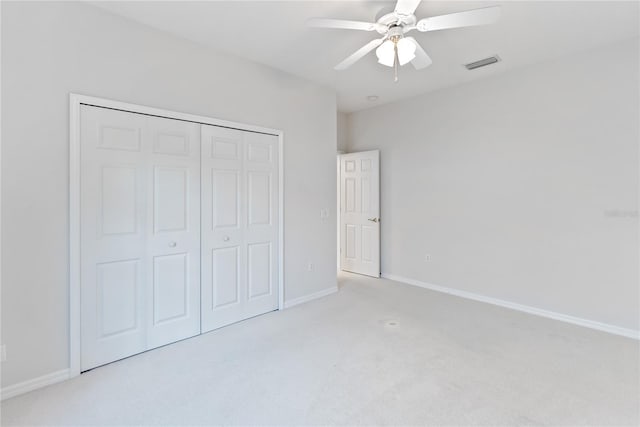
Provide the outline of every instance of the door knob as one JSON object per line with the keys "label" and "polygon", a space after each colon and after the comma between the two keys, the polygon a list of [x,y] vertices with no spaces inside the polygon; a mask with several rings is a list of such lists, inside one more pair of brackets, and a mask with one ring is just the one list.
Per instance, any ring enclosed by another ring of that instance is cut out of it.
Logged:
{"label": "door knob", "polygon": [[228,236],[224,236],[223,238],[223,242],[224,240],[225,242],[230,240],[230,237]]}
{"label": "door knob", "polygon": [[375,223],[379,222],[380,219],[378,218],[369,218],[368,220],[373,222],[377,222]]}
{"label": "door knob", "polygon": [[172,242],[169,242],[168,246],[171,247],[176,247],[177,243],[174,241],[170,241]]}

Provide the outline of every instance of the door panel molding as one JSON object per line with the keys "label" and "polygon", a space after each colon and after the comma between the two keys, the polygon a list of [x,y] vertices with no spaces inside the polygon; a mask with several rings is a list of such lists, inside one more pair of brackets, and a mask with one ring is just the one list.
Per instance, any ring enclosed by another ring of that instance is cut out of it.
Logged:
{"label": "door panel molding", "polygon": [[[283,147],[284,135],[281,130],[174,111],[80,94],[70,93],[69,97],[70,129],[69,155],[70,165],[70,182],[69,219],[70,223],[69,268],[69,302],[70,306],[69,319],[70,328],[69,351],[69,378],[79,375],[81,370],[81,324],[82,310],[80,290],[81,284],[81,264],[80,260],[81,248],[81,128],[80,111],[82,105],[118,110],[124,113],[134,113],[157,117],[220,127],[276,136],[278,140],[278,193],[278,267],[278,309],[284,309],[284,217],[283,166],[284,152]],[[99,146],[95,147],[114,154],[125,152],[136,154],[141,150],[141,135],[128,127],[102,129],[99,138]],[[153,155],[176,159],[190,154],[195,144],[202,144],[200,139],[186,140],[169,132],[160,132],[152,144]],[[252,147],[251,159],[256,162],[272,162],[272,153],[267,153],[258,144]],[[217,150],[220,157],[233,157],[231,147],[221,146]],[[202,156],[215,154],[202,152]],[[120,134],[120,138],[114,138],[115,134]],[[167,318],[166,323],[172,322]]]}

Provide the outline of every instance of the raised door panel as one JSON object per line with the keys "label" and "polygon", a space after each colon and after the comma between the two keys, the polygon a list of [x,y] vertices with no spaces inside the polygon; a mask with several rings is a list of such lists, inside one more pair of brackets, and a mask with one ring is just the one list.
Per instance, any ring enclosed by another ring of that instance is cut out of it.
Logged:
{"label": "raised door panel", "polygon": [[97,147],[101,149],[105,149],[131,151],[141,152],[141,144],[142,132],[141,127],[130,124],[128,118],[123,119],[121,124],[116,124],[118,119],[127,113],[115,112],[111,116],[116,116],[113,120],[99,125],[98,130],[99,135]]}
{"label": "raised door panel", "polygon": [[356,161],[354,160],[345,160],[344,165],[344,169],[343,167],[344,172],[348,173],[351,172],[355,172],[356,168]]}
{"label": "raised door panel", "polygon": [[190,155],[191,145],[195,142],[190,140],[189,135],[181,132],[171,131],[159,131],[155,133],[153,145],[153,154],[163,154],[177,156],[186,156]]}
{"label": "raised door panel", "polygon": [[273,144],[269,141],[260,141],[255,138],[251,138],[247,143],[247,161],[254,163],[261,163],[269,165],[273,164],[273,154],[274,148]]}
{"label": "raised door panel", "polygon": [[247,173],[248,179],[248,194],[247,199],[248,215],[248,226],[264,225],[268,226],[272,224],[272,195],[271,172],[257,171],[252,171]]}
{"label": "raised door panel", "polygon": [[211,304],[211,310],[216,311],[239,303],[240,273],[240,248],[236,246],[234,247],[219,248],[213,250],[211,259],[212,267],[212,277],[211,286],[213,289]]}
{"label": "raised door panel", "polygon": [[345,212],[350,213],[356,213],[356,178],[346,178],[344,188],[344,200]]}
{"label": "raised door panel", "polygon": [[248,298],[251,299],[273,294],[273,287],[271,271],[272,265],[272,259],[271,242],[263,242],[261,243],[255,243],[248,245],[248,261],[247,265],[248,285]]}
{"label": "raised door panel", "polygon": [[99,320],[99,325],[98,329],[99,339],[103,339],[137,331],[143,326],[139,312],[141,294],[140,289],[140,259],[103,263],[97,264],[97,316]]}
{"label": "raised door panel", "polygon": [[[225,160],[239,160],[241,151],[240,147],[242,143],[241,139],[232,134],[231,136],[221,135],[213,135],[210,139],[210,156],[212,159]],[[235,133],[232,130],[231,133]]]}
{"label": "raised door panel", "polygon": [[101,167],[100,199],[99,214],[102,236],[135,233],[138,231],[137,226],[137,206],[139,202],[137,188],[137,171],[135,166],[123,165],[105,165]]}
{"label": "raised door panel", "polygon": [[361,248],[361,262],[367,264],[371,264],[374,260],[373,247],[375,231],[375,226],[371,225],[363,225],[361,228],[362,239]]}
{"label": "raised door panel", "polygon": [[360,189],[361,187],[360,196],[360,202],[361,213],[369,215],[374,213],[371,197],[371,177],[365,175],[361,177],[360,182]]}
{"label": "raised door panel", "polygon": [[159,256],[153,258],[153,272],[154,276],[153,281],[153,322],[157,325],[166,322],[172,322],[185,318],[189,313],[189,309],[188,302],[190,298],[189,275],[189,253],[176,254]]}
{"label": "raised door panel", "polygon": [[345,241],[344,256],[349,259],[354,260],[356,259],[356,252],[357,254],[356,246],[356,242],[357,226],[352,224],[346,224],[344,230]]}
{"label": "raised door panel", "polygon": [[155,233],[174,231],[186,231],[188,222],[189,210],[190,204],[188,191],[189,179],[189,172],[187,167],[178,167],[156,166],[154,174],[154,223]]}
{"label": "raised door panel", "polygon": [[211,227],[212,231],[219,230],[225,228],[240,228],[240,172],[236,170],[218,170],[212,169],[210,173],[212,181],[211,186],[211,204],[212,208],[211,213]]}

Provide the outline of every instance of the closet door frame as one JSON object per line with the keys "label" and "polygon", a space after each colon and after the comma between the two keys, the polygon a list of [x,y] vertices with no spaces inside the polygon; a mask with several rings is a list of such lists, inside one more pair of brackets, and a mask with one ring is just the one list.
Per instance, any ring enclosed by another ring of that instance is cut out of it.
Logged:
{"label": "closet door frame", "polygon": [[81,300],[80,296],[81,284],[81,248],[80,231],[81,221],[80,208],[81,164],[80,149],[81,145],[80,130],[80,105],[100,107],[153,116],[247,131],[278,136],[278,190],[279,194],[278,237],[278,309],[282,310],[284,306],[284,170],[284,133],[280,130],[185,113],[79,94],[69,93],[70,122],[69,163],[69,261],[69,378],[80,375],[81,337]]}

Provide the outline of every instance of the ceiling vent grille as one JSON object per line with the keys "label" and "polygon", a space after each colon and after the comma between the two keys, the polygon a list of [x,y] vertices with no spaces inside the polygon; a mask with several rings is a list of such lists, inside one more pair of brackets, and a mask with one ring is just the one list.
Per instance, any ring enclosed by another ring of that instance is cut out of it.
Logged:
{"label": "ceiling vent grille", "polygon": [[472,70],[475,69],[489,65],[494,64],[500,61],[500,58],[496,55],[491,57],[490,57],[477,61],[471,63],[465,64],[465,66],[468,70]]}

